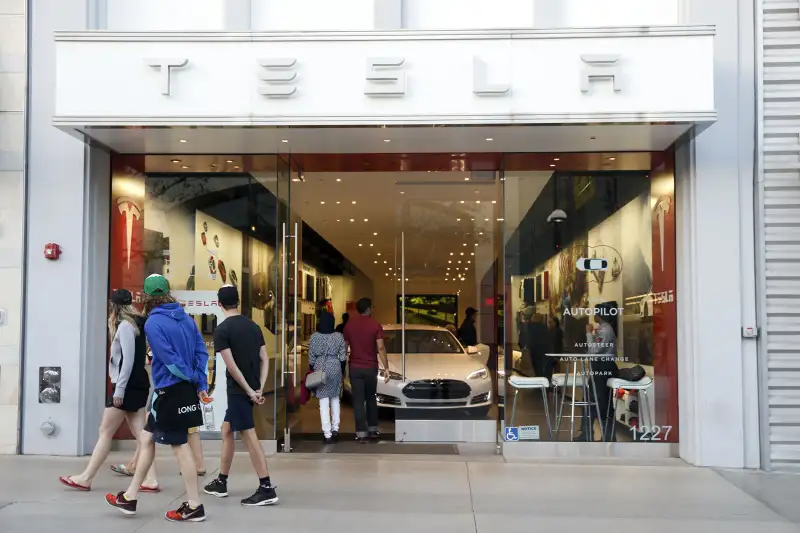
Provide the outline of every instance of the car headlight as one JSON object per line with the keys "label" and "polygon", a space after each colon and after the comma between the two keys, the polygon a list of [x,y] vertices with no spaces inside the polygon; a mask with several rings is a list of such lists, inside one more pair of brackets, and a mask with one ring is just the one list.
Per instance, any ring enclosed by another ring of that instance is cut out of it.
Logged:
{"label": "car headlight", "polygon": [[476,371],[475,371],[468,375],[468,379],[472,380],[473,379],[486,379],[489,377],[489,373],[487,369],[486,368],[482,368]]}
{"label": "car headlight", "polygon": [[[392,380],[398,380],[398,381],[402,380],[402,375],[399,373],[392,371],[388,371],[389,379]],[[383,369],[379,369],[378,371],[378,375],[379,379],[385,379],[386,377],[387,370]]]}

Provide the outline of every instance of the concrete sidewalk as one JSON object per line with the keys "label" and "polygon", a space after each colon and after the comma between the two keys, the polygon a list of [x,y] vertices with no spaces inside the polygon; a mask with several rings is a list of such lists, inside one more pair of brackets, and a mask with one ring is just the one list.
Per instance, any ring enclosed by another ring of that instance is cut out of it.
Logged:
{"label": "concrete sidewalk", "polygon": [[[384,533],[504,532],[511,533],[585,531],[593,533],[620,532],[675,533],[767,533],[800,532],[800,505],[795,504],[800,493],[800,476],[736,471],[724,472],[681,466],[614,466],[506,464],[492,457],[455,457],[451,458],[365,455],[281,455],[270,458],[271,473],[281,499],[279,506],[263,508],[241,508],[238,500],[252,494],[257,482],[245,454],[238,453],[229,483],[229,499],[204,498],[209,520],[199,524],[173,524],[165,521],[162,513],[183,501],[182,483],[174,460],[161,450],[158,463],[162,494],[141,496],[138,515],[129,519],[106,505],[103,494],[124,489],[129,481],[104,468],[88,494],[63,489],[56,477],[78,473],[88,458],[0,457],[0,533],[42,533],[47,531],[115,533],[190,531],[227,533],[264,530],[273,532],[356,533],[375,530]],[[210,455],[208,480],[213,476],[219,459]],[[114,452],[108,463],[125,461],[130,455]]]}

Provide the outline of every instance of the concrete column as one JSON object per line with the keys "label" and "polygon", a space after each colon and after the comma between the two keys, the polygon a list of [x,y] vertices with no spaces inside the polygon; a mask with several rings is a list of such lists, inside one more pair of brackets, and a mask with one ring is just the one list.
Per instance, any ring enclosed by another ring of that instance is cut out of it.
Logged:
{"label": "concrete column", "polygon": [[393,30],[404,28],[403,17],[403,0],[374,0],[374,18],[376,30]]}
{"label": "concrete column", "polygon": [[5,428],[0,433],[0,454],[16,454],[18,444],[20,361],[22,314],[22,275],[23,253],[25,117],[26,93],[26,59],[27,53],[25,0],[0,2],[0,427]]}
{"label": "concrete column", "polygon": [[741,339],[742,326],[756,326],[755,293],[753,208],[754,146],[754,4],[747,0],[691,0],[682,7],[686,23],[715,25],[715,101],[719,121],[678,147],[677,205],[679,265],[678,271],[681,456],[692,464],[720,467],[759,467],[758,395],[757,350],[756,341]]}
{"label": "concrete column", "polygon": [[[28,167],[27,243],[25,296],[24,371],[22,451],[27,454],[80,455],[90,452],[95,442],[104,404],[106,355],[105,333],[102,327],[106,309],[108,237],[109,165],[107,156],[97,149],[89,149],[81,140],[53,127],[55,59],[53,32],[59,30],[84,30],[88,24],[89,0],[36,0],[30,15],[32,21]],[[61,402],[55,404],[39,402],[39,368],[49,366],[61,367],[62,372]],[[59,243],[64,253],[57,262],[43,258],[43,247],[48,242]],[[49,421],[58,428],[52,436],[46,436],[40,430],[41,424]]]}
{"label": "concrete column", "polygon": [[251,0],[224,0],[224,14],[225,18],[224,31],[252,31],[252,21]]}

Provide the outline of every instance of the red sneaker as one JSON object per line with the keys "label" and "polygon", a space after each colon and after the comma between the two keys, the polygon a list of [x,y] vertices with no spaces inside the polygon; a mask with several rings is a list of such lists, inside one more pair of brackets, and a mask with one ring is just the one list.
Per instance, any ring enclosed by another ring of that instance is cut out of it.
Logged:
{"label": "red sneaker", "polygon": [[184,502],[177,510],[166,512],[165,516],[167,520],[175,522],[181,522],[185,521],[192,522],[203,522],[206,518],[204,508],[202,504],[193,509],[189,506],[188,502]]}
{"label": "red sneaker", "polygon": [[106,502],[113,507],[117,508],[121,512],[126,515],[136,515],[137,500],[127,500],[124,495],[124,491],[115,495],[110,493],[106,495]]}

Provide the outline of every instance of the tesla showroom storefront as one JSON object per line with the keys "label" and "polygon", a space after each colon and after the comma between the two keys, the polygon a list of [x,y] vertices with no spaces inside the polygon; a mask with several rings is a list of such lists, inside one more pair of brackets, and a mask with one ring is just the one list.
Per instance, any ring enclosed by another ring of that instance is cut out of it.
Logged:
{"label": "tesla showroom storefront", "polygon": [[[257,433],[274,451],[347,452],[355,430],[349,377],[345,372],[339,444],[324,444],[317,401],[301,402],[301,385],[309,365],[308,344],[322,312],[333,312],[338,324],[355,314],[358,300],[371,298],[373,317],[383,324],[389,366],[378,369],[379,428],[384,452],[456,453],[470,446],[512,457],[609,456],[678,457],[688,422],[684,423],[678,325],[693,319],[680,314],[679,227],[698,213],[679,198],[684,149],[716,119],[714,96],[714,28],[705,25],[643,28],[305,33],[270,34],[57,32],[55,126],[87,143],[86,229],[92,242],[83,259],[90,275],[104,282],[86,297],[87,315],[94,325],[84,339],[86,352],[103,361],[108,343],[103,327],[109,291],[127,287],[140,302],[146,275],[164,274],[175,297],[195,319],[209,349],[208,378],[214,402],[204,406],[203,438],[217,440],[226,405],[224,363],[213,347],[213,331],[225,318],[216,300],[219,287],[234,284],[241,294],[241,311],[261,327],[271,361],[263,405],[257,406]],[[87,394],[102,394],[104,375],[84,380]]]}

